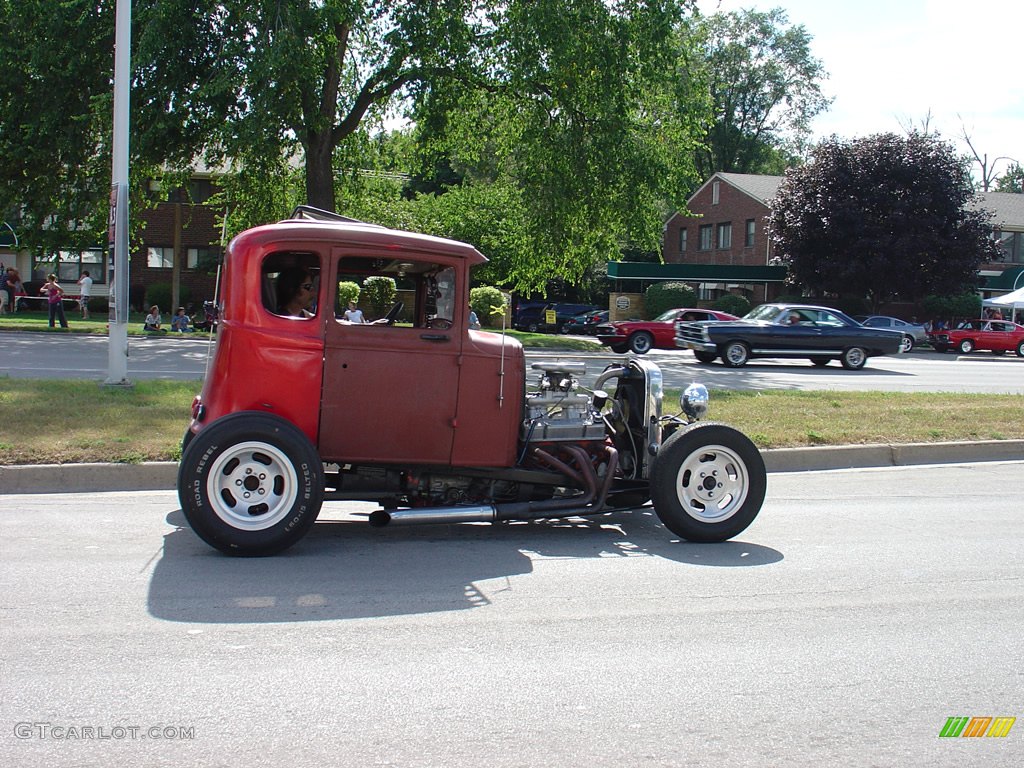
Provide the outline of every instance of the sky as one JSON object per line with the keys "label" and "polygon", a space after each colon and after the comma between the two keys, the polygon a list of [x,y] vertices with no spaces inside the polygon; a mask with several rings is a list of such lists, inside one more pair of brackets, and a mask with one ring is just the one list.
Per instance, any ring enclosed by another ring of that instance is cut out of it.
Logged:
{"label": "sky", "polygon": [[[811,53],[822,62],[830,77],[822,84],[825,94],[834,98],[831,107],[811,124],[815,139],[831,135],[850,138],[885,132],[903,133],[905,124],[920,127],[930,112],[930,127],[965,155],[971,152],[961,136],[966,131],[978,153],[992,166],[997,157],[1009,157],[1024,165],[1024,37],[1024,2],[1018,0],[781,0],[697,0],[703,13],[753,8],[763,12],[779,6],[787,11],[790,25],[803,25],[812,36]],[[1006,169],[1007,160],[995,162],[997,173]]]}

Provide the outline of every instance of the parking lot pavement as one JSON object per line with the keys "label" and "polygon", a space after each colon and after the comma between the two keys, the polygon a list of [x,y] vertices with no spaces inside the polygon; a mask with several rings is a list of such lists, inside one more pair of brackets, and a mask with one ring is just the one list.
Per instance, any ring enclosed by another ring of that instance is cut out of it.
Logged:
{"label": "parking lot pavement", "polygon": [[[1024,461],[1024,440],[810,447],[762,450],[768,472],[795,472],[853,468],[968,463],[983,461]],[[162,490],[175,489],[177,464],[173,462],[150,462],[138,464],[79,464],[0,466],[0,493],[12,494]]]}

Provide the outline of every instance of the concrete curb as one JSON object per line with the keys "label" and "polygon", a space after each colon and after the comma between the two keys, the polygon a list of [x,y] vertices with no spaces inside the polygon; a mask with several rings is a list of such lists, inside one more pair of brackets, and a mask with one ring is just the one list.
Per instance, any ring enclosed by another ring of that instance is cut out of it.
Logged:
{"label": "concrete curb", "polygon": [[[787,472],[993,461],[1024,461],[1024,440],[864,445],[770,449],[762,452],[769,472]],[[173,490],[176,486],[177,463],[171,462],[151,462],[139,464],[81,464],[0,466],[0,493],[7,494]]]}

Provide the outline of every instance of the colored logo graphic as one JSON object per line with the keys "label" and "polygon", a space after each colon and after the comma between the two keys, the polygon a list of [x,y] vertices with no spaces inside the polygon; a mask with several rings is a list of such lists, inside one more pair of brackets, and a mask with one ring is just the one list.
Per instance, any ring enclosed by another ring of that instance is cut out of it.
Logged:
{"label": "colored logo graphic", "polygon": [[1016,719],[1015,717],[949,717],[939,734],[939,738],[972,737],[1007,737]]}

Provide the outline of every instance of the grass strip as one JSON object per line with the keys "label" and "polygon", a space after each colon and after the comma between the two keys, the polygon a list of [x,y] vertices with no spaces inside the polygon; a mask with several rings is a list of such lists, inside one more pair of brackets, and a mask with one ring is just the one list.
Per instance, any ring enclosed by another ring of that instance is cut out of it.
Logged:
{"label": "grass strip", "polygon": [[[760,448],[861,444],[1024,439],[1021,396],[1015,395],[770,390],[761,392],[712,391],[709,419],[732,424],[749,435]],[[130,388],[108,387],[94,381],[39,380],[2,378],[0,386],[0,465],[100,462],[176,461],[180,456],[180,441],[188,422],[191,400],[201,387],[200,382],[140,381]],[[678,401],[678,390],[667,391],[664,411],[672,413]]]}

